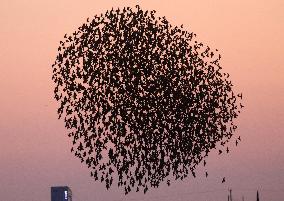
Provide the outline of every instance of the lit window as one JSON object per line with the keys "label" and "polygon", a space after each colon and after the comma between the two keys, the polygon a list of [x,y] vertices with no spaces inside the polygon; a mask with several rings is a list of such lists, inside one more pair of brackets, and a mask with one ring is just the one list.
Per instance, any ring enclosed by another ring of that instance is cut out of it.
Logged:
{"label": "lit window", "polygon": [[64,191],[65,195],[65,199],[67,200],[67,191]]}

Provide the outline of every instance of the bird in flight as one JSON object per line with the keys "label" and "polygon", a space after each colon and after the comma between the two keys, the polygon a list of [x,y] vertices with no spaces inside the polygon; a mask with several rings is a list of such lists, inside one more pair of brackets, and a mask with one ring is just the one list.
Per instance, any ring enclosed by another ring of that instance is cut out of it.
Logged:
{"label": "bird in flight", "polygon": [[242,99],[242,93],[241,93],[237,95],[238,97]]}

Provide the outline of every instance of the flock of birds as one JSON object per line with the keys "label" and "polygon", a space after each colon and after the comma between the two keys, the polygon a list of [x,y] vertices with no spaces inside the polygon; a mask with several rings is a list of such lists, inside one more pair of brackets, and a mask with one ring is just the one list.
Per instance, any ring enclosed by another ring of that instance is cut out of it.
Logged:
{"label": "flock of birds", "polygon": [[[54,92],[55,98],[59,103],[58,114],[60,118],[64,118],[66,128],[70,130],[68,136],[72,139],[73,145],[71,151],[84,163],[91,169],[91,176],[105,183],[106,188],[110,188],[114,181],[128,193],[132,190],[143,190],[145,194],[150,187],[158,187],[163,181],[170,185],[171,180],[182,180],[191,174],[195,177],[195,168],[202,162],[206,165],[205,159],[210,151],[217,148],[218,144],[225,146],[232,136],[237,127],[233,122],[240,112],[242,94],[235,94],[232,89],[233,85],[229,79],[229,74],[221,72],[222,68],[219,63],[221,56],[202,43],[196,42],[194,33],[186,31],[181,27],[173,26],[163,17],[156,17],[155,11],[144,11],[137,5],[136,8],[111,9],[105,13],[90,19],[70,35],[66,34],[58,49],[58,54],[53,65],[53,74],[52,78],[56,85]],[[230,152],[228,147],[225,152]],[[240,136],[236,142],[240,141]]]}

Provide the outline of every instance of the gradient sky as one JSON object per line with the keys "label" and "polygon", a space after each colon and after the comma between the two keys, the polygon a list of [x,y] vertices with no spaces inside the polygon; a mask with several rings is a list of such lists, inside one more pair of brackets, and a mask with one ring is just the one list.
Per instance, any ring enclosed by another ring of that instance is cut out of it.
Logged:
{"label": "gradient sky", "polygon": [[[0,201],[50,201],[50,186],[69,185],[73,192],[73,201],[153,200],[206,201],[226,201],[228,192],[228,188],[232,188],[234,201],[241,200],[242,195],[247,200],[256,200],[256,190],[259,190],[261,200],[280,201],[284,199],[284,60],[284,17],[284,0],[203,0],[199,1],[181,0],[142,0],[138,1],[122,0],[50,0],[46,1],[36,0],[0,0]],[[209,155],[208,166],[209,177],[205,179],[203,167],[198,168],[197,178],[190,177],[181,182],[175,182],[169,187],[163,185],[158,189],[152,189],[145,195],[141,193],[131,193],[126,196],[114,185],[108,192],[102,183],[96,182],[90,177],[88,169],[70,153],[71,144],[62,120],[57,119],[57,104],[53,98],[53,83],[51,79],[51,66],[55,59],[59,42],[65,34],[74,32],[86,19],[114,7],[133,6],[139,3],[143,9],[153,9],[157,11],[157,15],[164,16],[173,24],[178,25],[184,24],[185,29],[196,33],[199,40],[213,48],[217,48],[222,55],[221,65],[231,76],[236,92],[243,92],[245,107],[237,121],[239,127],[235,135],[241,135],[242,141],[238,147],[232,146],[231,152],[220,156],[215,152]],[[226,183],[221,183],[222,177],[226,177]]]}

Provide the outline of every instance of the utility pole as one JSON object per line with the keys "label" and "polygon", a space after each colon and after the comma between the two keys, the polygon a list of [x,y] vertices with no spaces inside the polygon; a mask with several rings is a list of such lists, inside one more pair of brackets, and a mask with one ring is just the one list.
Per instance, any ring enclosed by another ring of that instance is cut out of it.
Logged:
{"label": "utility pole", "polygon": [[232,201],[232,190],[230,189],[228,189],[229,193],[228,197],[228,201]]}
{"label": "utility pole", "polygon": [[257,201],[259,201],[259,193],[257,189]]}
{"label": "utility pole", "polygon": [[244,196],[242,196],[242,201],[244,201]]}

